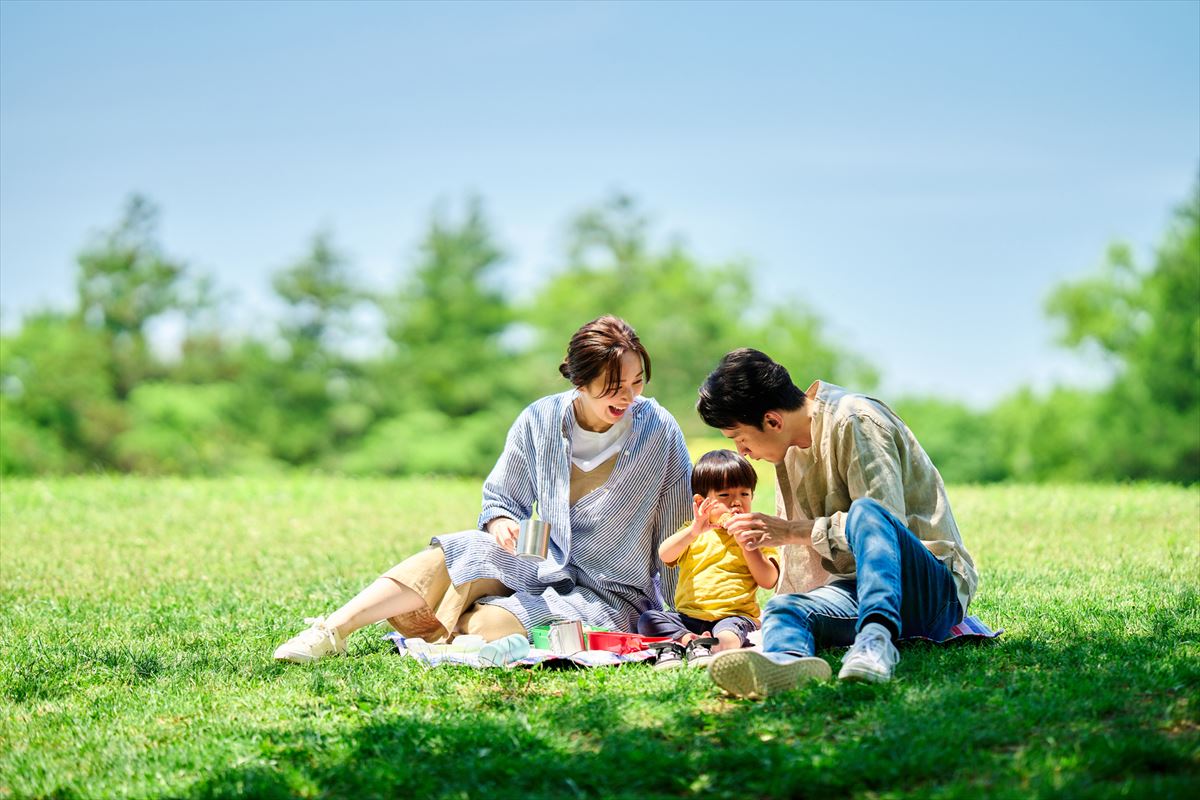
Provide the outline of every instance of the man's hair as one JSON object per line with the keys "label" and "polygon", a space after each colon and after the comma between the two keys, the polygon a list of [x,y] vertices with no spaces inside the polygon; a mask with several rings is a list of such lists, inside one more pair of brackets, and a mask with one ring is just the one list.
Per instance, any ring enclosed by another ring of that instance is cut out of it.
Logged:
{"label": "man's hair", "polygon": [[706,424],[716,429],[730,429],[741,423],[761,430],[764,416],[769,411],[800,409],[805,400],[805,395],[792,381],[787,370],[762,352],[749,348],[742,348],[728,353],[700,387],[697,410]]}
{"label": "man's hair", "polygon": [[641,360],[645,382],[649,382],[651,375],[651,364],[649,355],[632,327],[622,319],[611,315],[605,315],[585,324],[572,336],[564,359],[559,368],[561,374],[577,387],[584,387],[602,374],[607,378],[603,396],[614,394],[620,386],[620,360],[628,352],[636,353]]}
{"label": "man's hair", "polygon": [[703,455],[697,462],[692,472],[691,482],[693,494],[707,496],[710,491],[717,491],[737,487],[747,487],[754,491],[757,483],[757,474],[749,461],[736,452],[729,450],[714,450]]}

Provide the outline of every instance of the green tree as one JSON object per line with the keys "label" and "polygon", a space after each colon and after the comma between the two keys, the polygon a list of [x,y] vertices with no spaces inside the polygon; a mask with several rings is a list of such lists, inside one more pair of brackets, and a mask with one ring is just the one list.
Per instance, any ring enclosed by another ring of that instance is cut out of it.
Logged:
{"label": "green tree", "polygon": [[567,388],[554,368],[562,358],[571,333],[583,323],[607,312],[623,317],[636,327],[653,360],[653,377],[646,391],[670,409],[689,435],[708,433],[694,411],[697,387],[726,351],[745,346],[760,348],[789,368],[798,383],[819,377],[863,390],[875,385],[876,375],[863,360],[849,353],[823,335],[823,322],[800,302],[783,297],[763,298],[755,292],[749,267],[741,262],[713,265],[700,264],[679,241],[655,249],[649,240],[651,224],[628,196],[618,195],[577,217],[569,228],[566,266],[549,280],[527,309],[525,317],[536,331],[537,377],[544,392]]}
{"label": "green tree", "polygon": [[375,364],[373,375],[381,393],[386,417],[370,429],[361,448],[344,459],[341,467],[355,473],[416,473],[479,474],[487,472],[500,452],[507,429],[522,406],[533,398],[522,355],[504,342],[504,337],[515,316],[499,284],[498,271],[504,256],[495,239],[478,198],[469,200],[464,217],[456,222],[436,212],[421,246],[417,263],[395,294],[381,298],[393,351]]}
{"label": "green tree", "polygon": [[975,411],[963,404],[938,398],[905,398],[889,404],[911,429],[947,483],[989,483],[1003,480],[1009,476],[1009,461],[1013,443],[1002,441],[991,412]]}
{"label": "green tree", "polygon": [[252,341],[239,348],[237,358],[242,372],[240,401],[231,406],[237,422],[247,433],[265,443],[272,457],[293,465],[317,464],[333,454],[339,445],[358,436],[370,422],[371,411],[357,396],[366,389],[359,378],[360,370],[339,348],[350,329],[350,313],[366,297],[352,275],[347,259],[335,248],[328,234],[315,235],[305,255],[273,276],[273,287],[286,306],[277,346]]}
{"label": "green tree", "polygon": [[113,440],[130,426],[126,411],[117,398],[112,381],[109,342],[105,333],[84,325],[78,318],[47,311],[27,317],[17,333],[0,337],[0,468],[5,473],[71,472],[111,466]]}
{"label": "green tree", "polygon": [[1096,346],[1114,363],[1118,373],[1112,387],[1100,397],[1090,449],[1103,451],[1097,474],[1112,478],[1156,478],[1187,482],[1200,480],[1200,198],[1200,185],[1198,181],[1189,200],[1178,209],[1150,268],[1138,268],[1128,246],[1113,245],[1098,275],[1060,286],[1047,300],[1047,312],[1064,323],[1063,343],[1073,347]]}
{"label": "green tree", "polygon": [[462,417],[490,408],[498,397],[512,396],[514,387],[503,369],[507,353],[501,337],[514,318],[511,307],[496,278],[504,255],[495,240],[478,198],[470,199],[463,220],[457,224],[435,213],[420,249],[419,260],[396,294],[384,300],[388,335],[396,350],[385,366],[400,381],[395,396],[401,407],[432,409],[452,417]]}
{"label": "green tree", "polygon": [[314,237],[306,255],[274,276],[272,286],[288,308],[280,328],[284,339],[293,351],[293,357],[301,359],[314,358],[321,362],[331,360],[338,337],[347,331],[349,313],[365,296],[353,278],[346,257],[334,247],[329,234],[321,233]]}
{"label": "green tree", "polygon": [[182,263],[165,255],[157,236],[159,209],[145,197],[135,194],[128,200],[120,220],[112,230],[101,233],[78,257],[79,272],[77,278],[78,314],[90,326],[104,332],[111,355],[110,363],[117,397],[124,399],[136,384],[155,372],[156,367],[148,349],[145,335],[147,323],[158,315],[180,308],[179,293],[186,269]]}

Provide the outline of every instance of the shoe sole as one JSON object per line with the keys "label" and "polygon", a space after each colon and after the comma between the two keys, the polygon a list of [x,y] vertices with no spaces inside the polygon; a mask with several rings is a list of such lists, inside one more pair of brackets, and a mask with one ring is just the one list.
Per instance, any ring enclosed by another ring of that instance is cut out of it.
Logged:
{"label": "shoe sole", "polygon": [[653,669],[660,671],[668,671],[681,668],[683,667],[683,662],[679,660],[672,661],[661,664],[657,663],[653,664]]}
{"label": "shoe sole", "polygon": [[861,668],[843,666],[839,672],[837,679],[850,682],[885,683],[891,681],[891,675],[877,672],[872,670]]}
{"label": "shoe sole", "polygon": [[713,682],[726,693],[739,698],[760,699],[792,689],[804,681],[816,679],[825,680],[831,677],[831,668],[823,659],[812,657],[803,657],[785,664],[780,664],[755,651],[735,651],[720,654],[709,664],[708,673]]}

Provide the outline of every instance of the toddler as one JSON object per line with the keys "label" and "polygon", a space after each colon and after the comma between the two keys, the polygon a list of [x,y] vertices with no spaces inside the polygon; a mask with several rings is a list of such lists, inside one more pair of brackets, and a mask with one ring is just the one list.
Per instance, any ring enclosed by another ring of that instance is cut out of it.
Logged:
{"label": "toddler", "polygon": [[746,646],[748,634],[759,627],[758,587],[774,588],[779,576],[778,558],[775,548],[744,550],[723,527],[733,514],[750,512],[757,476],[749,461],[731,450],[718,450],[705,453],[696,464],[691,478],[694,518],[691,524],[666,539],[659,548],[660,559],[669,566],[678,565],[680,571],[675,600],[676,612],[648,610],[639,617],[638,630],[641,635],[671,637],[670,642],[653,645],[659,651],[655,669],[674,669],[685,662],[694,667],[706,666],[716,652]]}

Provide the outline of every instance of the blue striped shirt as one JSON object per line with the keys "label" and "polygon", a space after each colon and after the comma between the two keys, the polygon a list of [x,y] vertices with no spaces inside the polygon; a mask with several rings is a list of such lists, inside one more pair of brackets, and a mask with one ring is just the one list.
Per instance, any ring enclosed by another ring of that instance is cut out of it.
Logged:
{"label": "blue striped shirt", "polygon": [[[658,545],[691,517],[690,459],[683,436],[674,418],[652,398],[638,397],[630,408],[632,430],[607,482],[569,506],[572,404],[579,392],[573,390],[536,400],[521,413],[508,433],[505,449],[484,484],[479,529],[434,537],[444,550],[449,573],[455,585],[481,578],[496,578],[515,591],[512,596],[481,599],[511,611],[527,629],[556,620],[581,620],[594,626],[634,632],[638,615],[675,596],[676,569],[664,567],[658,557]],[[543,561],[522,560],[496,545],[484,528],[492,519],[503,516],[518,520],[531,518],[536,507],[538,516],[552,526],[548,557]]]}

